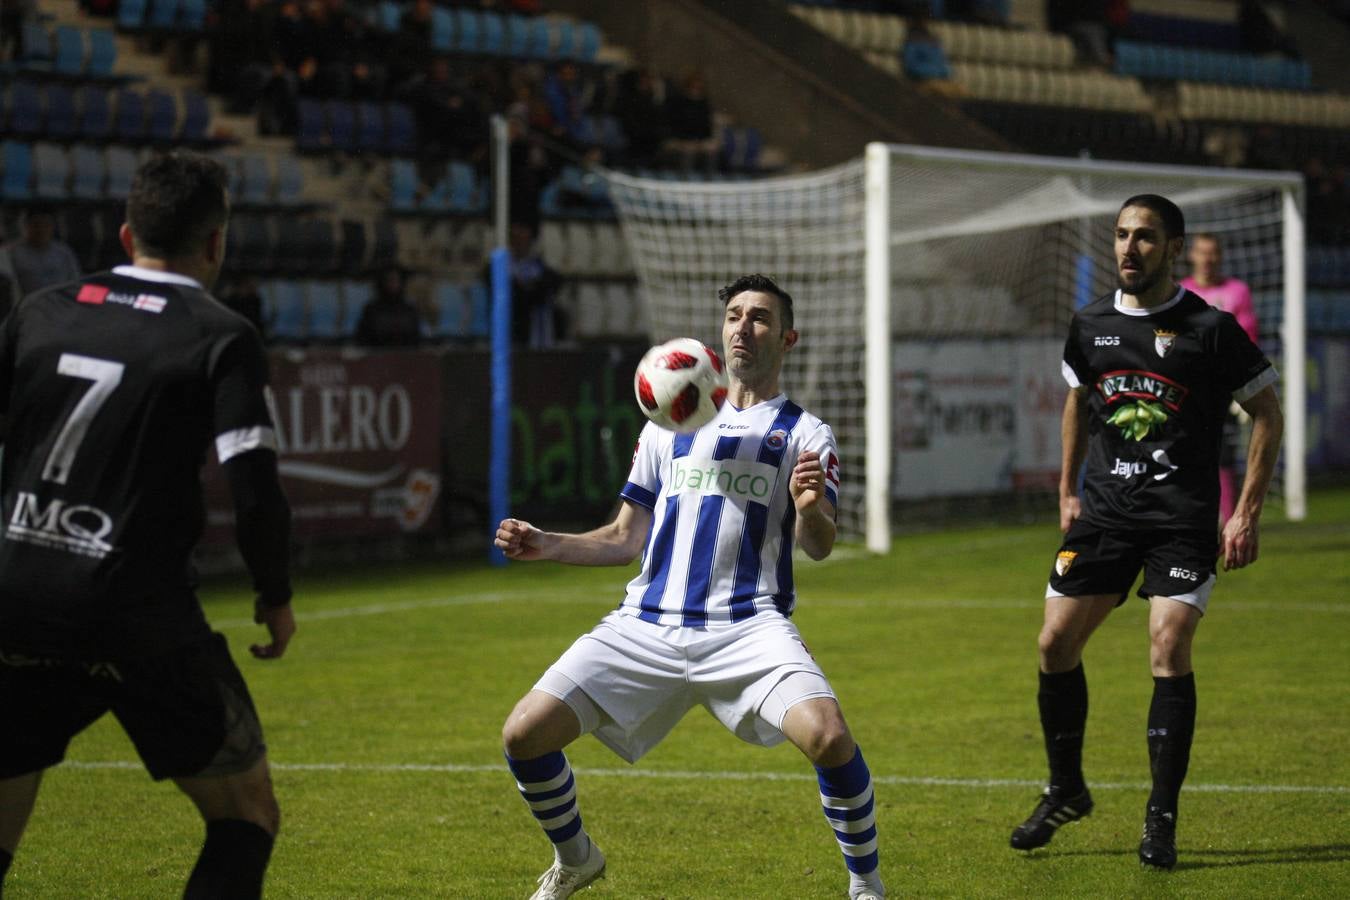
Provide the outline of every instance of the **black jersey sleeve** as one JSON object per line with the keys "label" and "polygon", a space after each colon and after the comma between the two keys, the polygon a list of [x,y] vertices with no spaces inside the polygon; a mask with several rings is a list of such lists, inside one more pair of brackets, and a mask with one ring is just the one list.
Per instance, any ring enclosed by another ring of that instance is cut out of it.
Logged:
{"label": "black jersey sleeve", "polygon": [[1220,383],[1239,402],[1245,401],[1276,380],[1277,374],[1271,362],[1253,342],[1233,316],[1223,312],[1219,317],[1219,324],[1215,332],[1216,345],[1215,350],[1216,367]]}
{"label": "black jersey sleeve", "polygon": [[212,350],[209,374],[213,398],[213,432],[218,458],[222,464],[243,453],[260,448],[276,451],[276,442],[274,426],[267,400],[267,359],[257,332],[242,326],[221,339]]}
{"label": "black jersey sleeve", "polygon": [[[1075,315],[1072,319],[1063,352],[1063,369],[1066,380],[1074,387],[1093,384],[1094,379],[1087,358],[1084,353],[1080,338],[1081,328],[1079,316]],[[1072,374],[1073,380],[1069,379]]]}

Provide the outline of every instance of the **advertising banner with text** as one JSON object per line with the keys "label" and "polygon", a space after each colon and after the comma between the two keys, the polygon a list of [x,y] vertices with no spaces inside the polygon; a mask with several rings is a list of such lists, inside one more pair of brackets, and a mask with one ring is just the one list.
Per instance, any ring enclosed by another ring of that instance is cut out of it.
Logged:
{"label": "advertising banner with text", "polygon": [[[270,355],[270,373],[282,485],[292,507],[294,538],[385,536],[439,529],[438,502],[441,490],[443,413],[440,354],[436,351],[363,352],[346,350],[273,351]],[[204,544],[229,544],[233,539],[233,512],[223,470],[213,460],[203,471],[209,516]]]}

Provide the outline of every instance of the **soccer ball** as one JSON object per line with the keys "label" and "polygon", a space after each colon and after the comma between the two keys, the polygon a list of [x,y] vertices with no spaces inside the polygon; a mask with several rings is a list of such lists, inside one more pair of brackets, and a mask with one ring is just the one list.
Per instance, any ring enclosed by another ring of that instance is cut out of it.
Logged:
{"label": "soccer ball", "polygon": [[651,348],[638,364],[634,379],[635,394],[642,412],[657,425],[679,432],[692,432],[708,422],[718,413],[726,399],[728,382],[723,363],[717,353],[699,341],[691,338],[677,338]]}

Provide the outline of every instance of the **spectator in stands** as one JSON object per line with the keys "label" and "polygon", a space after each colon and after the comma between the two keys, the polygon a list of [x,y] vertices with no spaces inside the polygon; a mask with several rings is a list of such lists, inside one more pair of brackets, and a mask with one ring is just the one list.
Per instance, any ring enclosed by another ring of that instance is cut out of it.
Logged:
{"label": "spectator in stands", "polygon": [[1049,29],[1069,35],[1076,45],[1080,58],[1085,62],[1109,68],[1113,62],[1113,41],[1118,29],[1124,27],[1128,17],[1128,3],[1123,0],[1046,0],[1046,22]]}
{"label": "spectator in stands", "polygon": [[429,183],[437,182],[447,158],[470,159],[487,142],[487,114],[462,79],[453,76],[448,58],[434,57],[424,73],[401,89],[400,96],[413,107],[419,135],[419,153],[423,179]]}
{"label": "spectator in stands", "polygon": [[[1188,258],[1192,274],[1179,282],[1181,286],[1205,299],[1209,304],[1233,315],[1253,343],[1258,342],[1258,322],[1249,286],[1243,280],[1223,275],[1222,270],[1222,247],[1218,237],[1209,233],[1199,233],[1191,237]],[[1220,452],[1220,529],[1226,524],[1235,509],[1238,484],[1235,465],[1240,438],[1239,417],[1244,415],[1240,406],[1233,402],[1223,430],[1223,445]]]}
{"label": "spectator in stands", "polygon": [[536,248],[536,227],[524,222],[514,222],[510,228],[509,247],[511,258],[512,311],[512,338],[515,343],[538,349],[551,347],[566,336],[567,324],[565,315],[555,302],[561,279],[557,272],[546,264]]}
{"label": "spectator in stands", "polygon": [[678,89],[670,91],[666,99],[666,112],[670,138],[666,143],[666,150],[674,156],[680,166],[688,170],[696,168],[711,172],[716,164],[717,143],[713,133],[713,111],[703,76],[695,71],[687,74]]}
{"label": "spectator in stands", "polygon": [[532,135],[527,122],[520,115],[513,115],[508,119],[509,133],[509,166],[510,170],[509,205],[513,219],[537,231],[540,220],[540,200],[544,189],[556,176],[561,166],[558,156],[547,151]]}
{"label": "spectator in stands", "polygon": [[625,71],[621,77],[613,111],[628,141],[627,154],[629,164],[641,166],[653,165],[668,133],[666,113],[661,95],[660,81],[652,71],[645,69]]}
{"label": "spectator in stands", "polygon": [[227,110],[235,115],[257,112],[259,133],[266,135],[293,131],[298,84],[295,73],[287,68],[280,50],[278,30],[279,7],[268,0],[224,0],[216,27],[210,33],[209,90],[229,95]]}
{"label": "spectator in stands", "polygon": [[907,30],[905,40],[901,50],[901,59],[905,74],[911,79],[919,82],[936,81],[944,81],[950,78],[950,69],[940,38],[928,26],[927,16],[920,15],[915,17]]}
{"label": "spectator in stands", "polygon": [[0,61],[21,58],[25,52],[23,26],[36,11],[36,0],[0,0]]}
{"label": "spectator in stands", "polygon": [[55,219],[52,211],[42,208],[29,208],[24,217],[22,238],[11,242],[5,247],[18,284],[20,297],[44,287],[78,279],[82,275],[77,256],[67,244],[55,237]]}
{"label": "spectator in stands", "polygon": [[551,71],[545,79],[543,92],[551,114],[553,136],[557,139],[575,143],[582,134],[583,118],[592,104],[594,88],[583,79],[577,66],[570,62],[563,62]]}
{"label": "spectator in stands", "polygon": [[356,341],[359,345],[373,347],[415,347],[421,340],[422,319],[417,310],[407,299],[405,293],[405,273],[395,265],[380,271],[375,284],[375,294],[363,309],[357,326]]}

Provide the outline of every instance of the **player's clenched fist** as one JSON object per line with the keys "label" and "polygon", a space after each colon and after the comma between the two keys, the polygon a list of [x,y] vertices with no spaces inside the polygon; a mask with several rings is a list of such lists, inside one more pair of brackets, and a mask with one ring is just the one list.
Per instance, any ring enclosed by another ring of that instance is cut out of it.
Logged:
{"label": "player's clenched fist", "polygon": [[800,454],[793,470],[789,486],[790,494],[800,508],[804,499],[810,502],[816,502],[823,494],[825,473],[821,463],[820,454],[814,451],[805,451]]}
{"label": "player's clenched fist", "polygon": [[526,522],[509,518],[503,520],[498,527],[494,543],[508,558],[518,560],[532,560],[541,558],[542,554],[541,547],[543,532]]}

